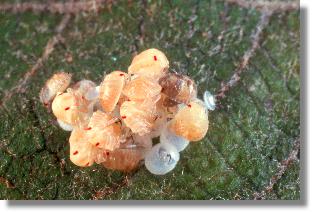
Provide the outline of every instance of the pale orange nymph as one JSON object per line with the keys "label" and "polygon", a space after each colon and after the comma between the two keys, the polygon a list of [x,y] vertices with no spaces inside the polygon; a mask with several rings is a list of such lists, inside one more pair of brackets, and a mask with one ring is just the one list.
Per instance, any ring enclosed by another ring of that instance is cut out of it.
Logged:
{"label": "pale orange nymph", "polygon": [[119,99],[126,81],[127,75],[126,73],[119,71],[114,71],[106,76],[100,86],[100,91],[99,97],[101,105],[103,108],[105,112],[112,112],[114,109]]}
{"label": "pale orange nymph", "polygon": [[152,143],[151,139],[147,136],[140,137],[140,136],[135,135],[129,138],[128,138],[126,142],[122,144],[121,144],[120,148],[115,150],[116,151],[108,152],[109,151],[103,152],[103,156],[105,157],[105,161],[103,163],[104,166],[109,169],[118,170],[122,171],[127,172],[131,171],[135,169],[139,166],[139,162],[144,159],[145,154],[151,149]]}
{"label": "pale orange nymph", "polygon": [[87,100],[82,99],[80,95],[76,95],[75,93],[70,90],[68,91],[70,92],[62,93],[58,93],[52,103],[52,110],[57,119],[65,123],[73,126],[82,127],[87,123],[90,115],[90,110],[86,101]]}
{"label": "pale orange nymph", "polygon": [[109,169],[122,171],[126,172],[130,172],[138,167],[140,161],[144,158],[144,154],[142,154],[141,150],[137,149],[118,149],[112,152],[104,152],[102,153],[107,155],[106,159],[103,163],[104,167],[108,168]]}
{"label": "pale orange nymph", "polygon": [[112,116],[101,111],[97,111],[93,113],[93,114],[88,125],[84,130],[87,131],[88,137],[88,141],[95,146],[106,150],[112,151],[119,147],[121,134],[121,125],[115,122],[119,120],[118,118],[113,118]]}
{"label": "pale orange nymph", "polygon": [[123,90],[123,94],[126,96],[131,100],[143,100],[152,98],[159,94],[160,94],[162,88],[161,87],[158,83],[146,77],[140,76],[139,76],[126,84]]}
{"label": "pale orange nymph", "polygon": [[60,72],[55,74],[48,80],[47,81],[42,89],[41,89],[39,97],[40,97],[40,101],[45,105],[49,105],[58,92],[64,92],[71,82],[72,74],[63,72]]}
{"label": "pale orange nymph", "polygon": [[132,131],[134,133],[138,133],[139,135],[143,135],[150,132],[153,128],[154,123],[156,119],[156,106],[155,108],[156,103],[151,102],[147,101],[142,102],[138,101],[126,101],[121,105],[120,110],[120,115],[122,119],[128,128],[129,127]]}
{"label": "pale orange nymph", "polygon": [[152,48],[144,51],[134,57],[132,61],[130,66],[128,68],[128,73],[132,75],[133,74],[144,76],[157,80],[161,77],[166,73],[168,72],[169,64],[169,62],[164,53],[157,49]]}
{"label": "pale orange nymph", "polygon": [[77,128],[73,130],[69,139],[70,149],[70,159],[75,165],[83,167],[91,166],[94,163],[97,151],[96,147],[87,141],[87,137],[86,133],[83,129],[79,129]]}
{"label": "pale orange nymph", "polygon": [[200,100],[196,100],[191,102],[186,106],[180,109],[174,118],[171,122],[169,127],[176,135],[181,136],[185,138],[190,141],[198,141],[202,139],[206,134],[208,130],[209,123],[208,118],[208,113],[206,108],[204,104]]}

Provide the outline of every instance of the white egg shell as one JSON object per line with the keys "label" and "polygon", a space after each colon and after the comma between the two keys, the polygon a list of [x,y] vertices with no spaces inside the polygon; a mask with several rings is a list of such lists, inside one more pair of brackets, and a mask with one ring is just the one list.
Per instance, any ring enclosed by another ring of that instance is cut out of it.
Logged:
{"label": "white egg shell", "polygon": [[173,170],[178,162],[180,157],[179,153],[176,148],[172,145],[167,143],[159,143],[153,147],[150,152],[148,152],[145,158],[145,165],[148,170],[149,171],[153,174],[158,175],[163,175]]}
{"label": "white egg shell", "polygon": [[189,144],[190,142],[186,139],[180,136],[175,135],[168,127],[168,126],[170,122],[168,122],[166,126],[167,127],[164,127],[160,135],[160,142],[163,143],[167,143],[172,145],[176,147],[177,151],[180,152],[184,150]]}
{"label": "white egg shell", "polygon": [[98,98],[99,94],[99,86],[98,86],[94,88],[89,90],[85,95],[85,98],[90,101],[96,100]]}
{"label": "white egg shell", "polygon": [[205,104],[208,110],[213,110],[211,111],[215,110],[216,105],[215,103],[215,99],[213,95],[208,91],[205,91],[203,97]]}
{"label": "white egg shell", "polygon": [[72,131],[73,130],[73,126],[66,123],[60,120],[57,120],[58,123],[61,128],[66,131]]}

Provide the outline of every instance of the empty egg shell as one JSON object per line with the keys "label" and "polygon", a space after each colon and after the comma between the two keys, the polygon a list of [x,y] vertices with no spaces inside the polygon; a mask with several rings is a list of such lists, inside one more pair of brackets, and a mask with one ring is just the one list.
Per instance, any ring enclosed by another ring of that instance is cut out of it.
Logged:
{"label": "empty egg shell", "polygon": [[70,137],[69,141],[70,147],[70,159],[75,165],[83,167],[91,166],[94,162],[96,151],[97,151],[95,147],[87,141],[87,137],[85,131],[81,130],[83,129],[78,129],[73,130]]}
{"label": "empty egg shell", "polygon": [[163,143],[168,143],[176,147],[177,151],[180,152],[184,150],[189,144],[190,142],[186,139],[184,137],[178,136],[170,130],[169,125],[170,121],[163,129],[160,135],[160,142]]}
{"label": "empty egg shell", "polygon": [[105,150],[104,150],[100,148],[96,148],[96,151],[94,155],[94,162],[98,164],[101,164],[107,160],[107,152],[109,151]]}
{"label": "empty egg shell", "polygon": [[58,123],[61,128],[66,131],[72,131],[73,130],[73,126],[66,123],[60,120],[57,120]]}
{"label": "empty egg shell", "polygon": [[160,94],[161,90],[161,86],[156,82],[148,78],[144,77],[138,77],[134,79],[127,83],[123,90],[123,94],[129,98],[131,100],[135,100],[133,101],[140,100],[138,101],[154,97],[155,96]]}
{"label": "empty egg shell", "polygon": [[93,101],[97,99],[99,95],[99,92],[100,86],[97,86],[87,92],[85,96],[86,99],[90,101]]}
{"label": "empty egg shell", "polygon": [[196,100],[194,101],[193,101],[187,106],[182,107],[175,116],[174,119],[170,122],[169,127],[172,132],[179,136],[181,136],[185,138],[190,141],[198,141],[202,139],[206,134],[208,130],[209,123],[208,118],[208,113],[206,108],[204,104],[201,100]]}
{"label": "empty egg shell", "polygon": [[152,143],[153,145],[151,137],[148,135],[141,136],[136,134],[135,134],[131,137],[133,137],[134,145],[144,148],[146,150],[150,150],[152,147]]}
{"label": "empty egg shell", "polygon": [[162,175],[166,174],[175,168],[176,165],[179,160],[180,156],[179,153],[176,148],[172,145],[168,143],[158,143],[158,144],[152,147],[151,151],[146,154],[145,159],[145,165],[148,170],[149,171],[153,174],[158,175]]}
{"label": "empty egg shell", "polygon": [[165,113],[157,113],[153,127],[149,135],[151,138],[155,138],[160,136],[161,132],[166,124],[167,120],[167,117]]}
{"label": "empty egg shell", "polygon": [[131,63],[131,64],[128,69],[128,73],[132,75],[133,74],[137,74],[137,75],[149,77],[149,78],[157,80],[161,77],[166,73],[168,72],[169,64],[169,62],[164,53],[157,49],[148,49],[135,56]]}
{"label": "empty egg shell", "polygon": [[114,109],[119,99],[126,81],[127,75],[126,73],[119,71],[114,71],[106,76],[100,86],[99,96],[100,102],[105,112],[112,112]]}
{"label": "empty egg shell", "polygon": [[121,136],[121,129],[120,125],[115,122],[120,119],[114,118],[112,116],[100,111],[97,111],[93,113],[93,114],[88,125],[84,130],[86,130],[88,135],[88,141],[92,144],[99,148],[101,148],[107,150],[112,151],[119,147],[120,142],[119,140]]}
{"label": "empty egg shell", "polygon": [[48,80],[47,81],[42,89],[41,89],[39,97],[40,97],[40,101],[45,105],[49,105],[50,101],[51,102],[58,92],[64,92],[71,82],[72,74],[63,72],[60,72],[55,74]]}
{"label": "empty egg shell", "polygon": [[91,94],[96,94],[96,84],[93,82],[89,80],[82,80],[78,82],[71,88],[77,93],[78,93],[84,98],[89,101],[91,101],[95,99],[97,97]]}
{"label": "empty egg shell", "polygon": [[169,107],[175,106],[176,105],[180,103],[183,103],[188,104],[192,99],[196,98],[197,93],[197,89],[195,84],[194,81],[187,76],[175,73],[168,73],[158,80],[160,85],[161,85],[162,89],[162,93],[166,95],[168,97],[164,99],[164,106]]}

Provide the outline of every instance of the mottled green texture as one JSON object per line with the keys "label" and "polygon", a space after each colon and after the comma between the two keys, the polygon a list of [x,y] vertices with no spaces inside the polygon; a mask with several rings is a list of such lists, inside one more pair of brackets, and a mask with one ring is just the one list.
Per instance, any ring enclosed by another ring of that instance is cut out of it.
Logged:
{"label": "mottled green texture", "polygon": [[[188,74],[193,77],[198,85],[200,96],[207,89],[214,93],[218,91],[222,81],[226,82],[232,75],[245,51],[251,47],[251,36],[261,16],[257,11],[244,9],[234,5],[225,6],[223,1],[206,1],[147,1],[146,5],[136,1],[130,2],[120,2],[112,6],[112,11],[105,10],[97,15],[78,15],[70,20],[69,26],[64,31],[65,44],[57,46],[43,66],[32,78],[25,93],[15,95],[6,102],[8,110],[0,109],[0,176],[12,183],[13,188],[7,188],[5,183],[0,183],[0,199],[91,199],[97,194],[104,199],[253,199],[254,192],[261,192],[278,170],[278,163],[287,158],[293,147],[293,143],[300,133],[299,96],[300,91],[299,68],[299,12],[292,12],[274,15],[263,33],[262,46],[251,59],[249,65],[238,84],[229,91],[221,102],[221,107],[209,114],[210,128],[206,138],[200,142],[191,144],[181,155],[181,159],[175,170],[164,176],[153,176],[143,166],[136,172],[128,175],[126,185],[124,173],[106,170],[98,165],[87,168],[79,168],[69,161],[68,133],[57,127],[53,116],[39,102],[38,94],[46,79],[58,70],[65,70],[74,74],[74,80],[85,78],[100,82],[104,74],[114,70],[126,70],[135,52],[153,47],[158,48],[165,52],[170,61],[171,70]],[[58,15],[37,15],[27,13],[20,15],[0,14],[0,97],[24,75],[40,56],[47,41],[53,36],[55,27],[62,17]],[[272,191],[265,196],[269,199],[300,199],[299,160],[290,165],[282,177],[274,186]],[[70,52],[74,60],[70,64],[64,57]]]}

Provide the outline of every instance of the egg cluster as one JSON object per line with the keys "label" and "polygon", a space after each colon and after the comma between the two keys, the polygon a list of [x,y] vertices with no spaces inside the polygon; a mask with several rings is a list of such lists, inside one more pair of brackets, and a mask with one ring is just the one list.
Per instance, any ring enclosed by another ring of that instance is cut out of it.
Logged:
{"label": "egg cluster", "polygon": [[[192,79],[185,75],[169,72],[169,62],[164,53],[156,49],[148,49],[134,57],[128,69],[128,73],[120,71],[114,71],[104,77],[102,82],[98,87],[94,82],[87,80],[80,81],[70,86],[72,74],[61,72],[54,74],[46,83],[40,93],[40,100],[47,107],[51,107],[59,125],[63,129],[72,133],[69,139],[70,149],[70,160],[78,166],[87,167],[95,163],[100,164],[109,169],[118,170],[127,172],[136,169],[143,160],[147,169],[152,173],[158,175],[166,174],[174,168],[179,160],[179,153],[187,147],[189,143],[203,139],[207,132],[209,123],[208,118],[208,110],[213,110],[215,106],[214,98],[207,90],[204,95],[204,101],[197,98],[197,90],[196,85]],[[152,138],[160,137],[160,142],[153,146]]]}

